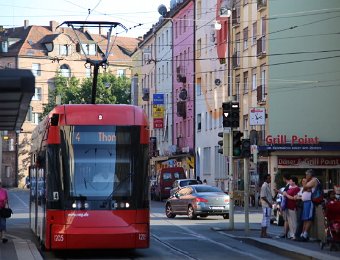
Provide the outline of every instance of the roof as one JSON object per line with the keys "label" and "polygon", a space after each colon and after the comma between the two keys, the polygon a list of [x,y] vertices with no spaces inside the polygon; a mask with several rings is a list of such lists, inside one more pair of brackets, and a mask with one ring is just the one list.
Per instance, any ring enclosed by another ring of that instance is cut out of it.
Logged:
{"label": "roof", "polygon": [[22,125],[25,120],[32,96],[34,95],[35,89],[35,78],[30,70],[10,69],[2,69],[0,72],[0,130],[7,130],[11,131],[16,130],[20,130]]}

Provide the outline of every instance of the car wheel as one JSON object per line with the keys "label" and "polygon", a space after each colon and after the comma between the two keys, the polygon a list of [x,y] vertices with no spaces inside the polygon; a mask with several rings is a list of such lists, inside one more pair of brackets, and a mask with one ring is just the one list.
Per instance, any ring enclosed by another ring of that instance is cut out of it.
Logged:
{"label": "car wheel", "polygon": [[200,215],[201,218],[205,218],[209,216],[206,214],[203,215]]}
{"label": "car wheel", "polygon": [[195,214],[194,209],[191,205],[189,205],[187,214],[189,218],[189,219],[194,220],[192,219],[197,219],[197,215]]}
{"label": "car wheel", "polygon": [[223,219],[229,219],[229,213],[223,215]]}
{"label": "car wheel", "polygon": [[166,206],[166,216],[169,218],[175,218],[176,214],[175,215],[172,211],[172,208],[169,202]]}

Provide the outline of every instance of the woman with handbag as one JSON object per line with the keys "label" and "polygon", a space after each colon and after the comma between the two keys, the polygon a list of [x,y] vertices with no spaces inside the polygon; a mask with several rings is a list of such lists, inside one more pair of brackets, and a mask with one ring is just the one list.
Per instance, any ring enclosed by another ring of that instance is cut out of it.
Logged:
{"label": "woman with handbag", "polygon": [[[7,190],[6,190],[2,187],[2,183],[0,179],[0,210],[4,208],[9,207],[8,197]],[[0,216],[0,231],[2,242],[3,243],[7,243],[8,239],[6,237],[5,239],[6,223],[6,218]]]}

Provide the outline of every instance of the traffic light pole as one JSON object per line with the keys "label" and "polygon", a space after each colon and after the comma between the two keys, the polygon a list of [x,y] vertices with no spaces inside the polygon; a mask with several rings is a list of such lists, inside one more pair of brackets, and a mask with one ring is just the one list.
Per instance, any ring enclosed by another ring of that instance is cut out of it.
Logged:
{"label": "traffic light pole", "polygon": [[231,132],[229,136],[229,150],[229,195],[230,198],[229,203],[229,228],[230,230],[234,230],[234,187],[233,183],[234,183],[233,164],[233,132],[231,129]]}
{"label": "traffic light pole", "polygon": [[[244,157],[244,205],[245,223],[245,231],[247,235],[249,231],[249,159],[248,157]],[[248,131],[244,131],[244,137],[248,139],[247,132]]]}

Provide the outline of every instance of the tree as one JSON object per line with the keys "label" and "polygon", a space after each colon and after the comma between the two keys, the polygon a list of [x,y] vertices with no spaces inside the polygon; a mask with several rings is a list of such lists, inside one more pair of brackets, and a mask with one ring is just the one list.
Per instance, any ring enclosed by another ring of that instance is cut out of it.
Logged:
{"label": "tree", "polygon": [[[73,76],[70,78],[66,78],[57,73],[55,80],[55,88],[49,90],[49,103],[44,106],[43,118],[56,106],[56,97],[60,95],[61,104],[70,104],[68,103],[76,104],[91,103],[92,85],[93,80],[89,78],[84,79],[80,85],[80,79],[78,79]],[[98,75],[96,97],[96,104],[129,104],[131,99],[130,90],[130,80],[124,76],[118,78],[109,72],[105,72]]]}

